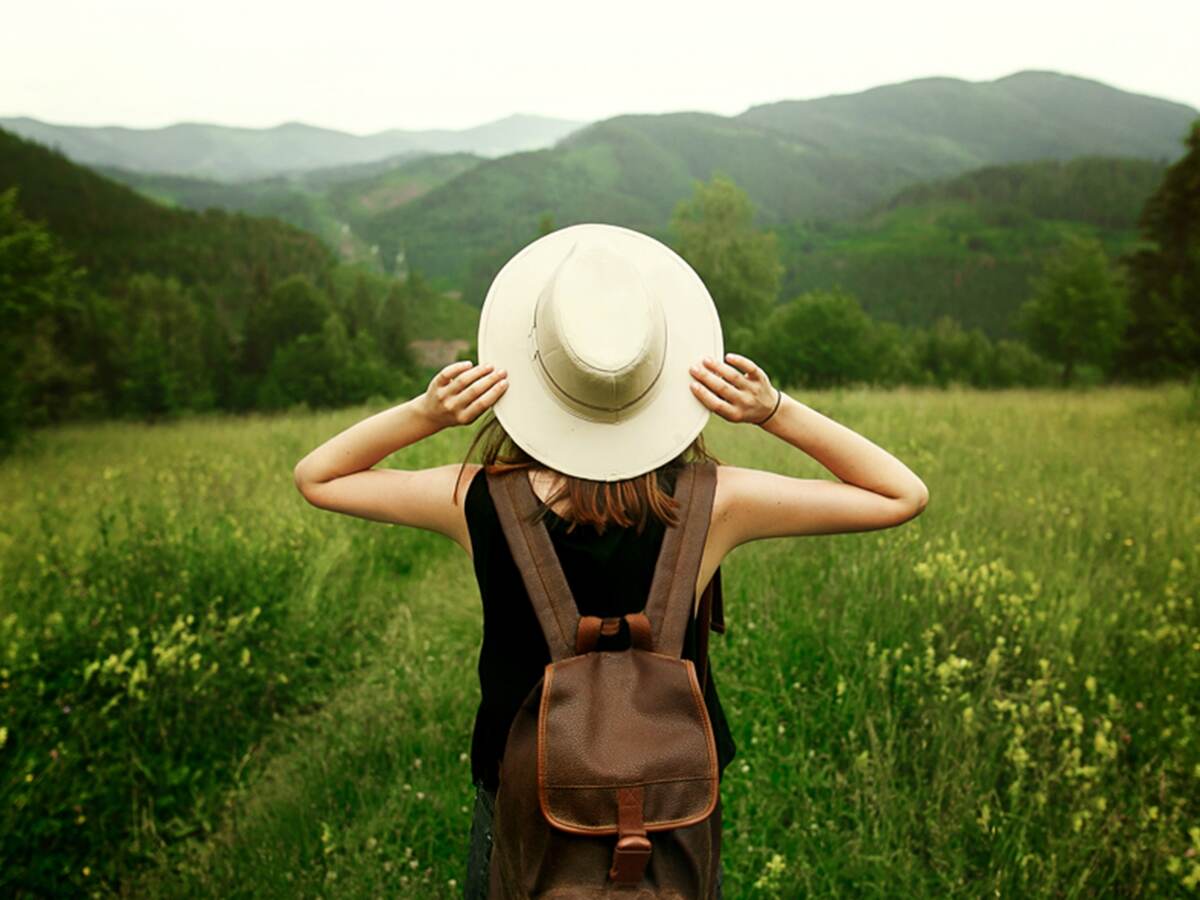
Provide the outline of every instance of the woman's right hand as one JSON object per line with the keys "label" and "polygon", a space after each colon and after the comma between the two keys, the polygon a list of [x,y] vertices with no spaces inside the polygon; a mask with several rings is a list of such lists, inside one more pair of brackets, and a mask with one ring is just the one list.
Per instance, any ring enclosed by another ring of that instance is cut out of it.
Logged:
{"label": "woman's right hand", "polygon": [[760,424],[775,410],[781,398],[777,389],[772,387],[765,372],[750,359],[735,353],[727,353],[723,363],[707,358],[689,368],[694,378],[691,384],[694,395],[709,409],[730,422]]}

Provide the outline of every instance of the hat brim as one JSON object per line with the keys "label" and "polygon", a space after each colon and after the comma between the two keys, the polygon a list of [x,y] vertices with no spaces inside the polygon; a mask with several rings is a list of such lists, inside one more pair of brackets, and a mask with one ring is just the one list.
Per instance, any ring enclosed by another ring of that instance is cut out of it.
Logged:
{"label": "hat brim", "polygon": [[[478,362],[507,370],[508,389],[493,406],[494,413],[515,443],[543,465],[574,477],[604,481],[632,478],[661,466],[683,452],[704,428],[711,412],[693,395],[689,367],[706,356],[723,360],[722,332],[716,306],[699,276],[678,254],[654,238],[621,226],[587,223],[562,228],[529,244],[508,261],[494,279],[481,310],[478,337]],[[649,400],[618,422],[593,422],[570,409],[543,386],[531,339],[535,308],[541,291],[574,242],[594,230],[600,230],[607,241],[636,265],[649,291],[661,301],[668,326],[664,365]]]}

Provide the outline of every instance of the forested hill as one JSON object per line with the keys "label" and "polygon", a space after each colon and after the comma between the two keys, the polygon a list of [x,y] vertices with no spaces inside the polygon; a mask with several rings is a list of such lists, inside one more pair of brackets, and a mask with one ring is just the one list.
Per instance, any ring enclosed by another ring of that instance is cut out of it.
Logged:
{"label": "forested hill", "polygon": [[582,221],[609,221],[662,236],[676,203],[690,194],[694,179],[706,180],[720,170],[745,189],[758,209],[761,224],[848,218],[867,211],[918,180],[951,176],[988,164],[1100,154],[1172,161],[1182,155],[1184,137],[1197,111],[1182,105],[1128,93],[1092,81],[1049,73],[1029,72],[987,83],[926,79],[845,96],[756,107],[734,118],[696,113],[624,116],[596,123],[566,137],[553,148],[485,162],[409,204],[376,217],[364,226],[364,240],[379,245],[385,261],[403,249],[412,265],[451,284],[465,286],[466,298],[478,303],[494,271],[534,233],[543,217],[550,214],[559,227]]}
{"label": "forested hill", "polygon": [[1070,234],[1097,237],[1113,258],[1131,250],[1138,240],[1137,221],[1142,208],[1161,182],[1165,166],[1148,160],[1097,158],[986,167],[957,177],[907,188],[869,214],[847,222],[793,222],[777,229],[786,270],[783,293],[785,299],[810,290],[842,288],[854,294],[874,317],[926,327],[945,314],[994,338],[1015,337],[1014,313],[1031,292],[1030,280]]}
{"label": "forested hill", "polygon": [[1165,167],[1162,162],[1140,159],[1103,157],[1079,157],[1069,161],[1049,161],[984,167],[953,178],[915,185],[900,192],[885,205],[887,209],[944,202],[964,202],[980,209],[981,214],[997,224],[1014,223],[1028,217],[1074,221],[1105,228],[1134,229],[1143,206],[1163,177]]}
{"label": "forested hill", "polygon": [[88,269],[91,283],[102,291],[117,286],[135,272],[177,277],[184,284],[203,284],[219,291],[227,301],[263,292],[277,280],[300,272],[317,278],[336,262],[332,253],[316,236],[278,221],[213,210],[201,213],[169,208],[149,200],[129,188],[73,163],[57,152],[0,129],[0,192],[16,185],[18,205],[29,218],[44,221],[80,264]]}
{"label": "forested hill", "polygon": [[338,264],[334,255],[316,236],[279,221],[217,210],[200,213],[166,207],[70,161],[56,152],[0,130],[0,281],[7,318],[0,336],[0,398],[0,453],[12,448],[30,426],[77,418],[133,415],[153,419],[190,410],[280,409],[301,402],[332,406],[412,393],[420,382],[409,344],[415,329],[459,320],[457,314],[415,276],[403,284]]}

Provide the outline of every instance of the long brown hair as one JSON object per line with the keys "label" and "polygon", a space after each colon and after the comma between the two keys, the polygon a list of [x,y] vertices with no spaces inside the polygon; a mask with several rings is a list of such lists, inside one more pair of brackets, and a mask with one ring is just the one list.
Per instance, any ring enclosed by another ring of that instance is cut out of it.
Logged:
{"label": "long brown hair", "polygon": [[455,488],[453,501],[457,503],[458,487],[467,463],[482,441],[481,462],[487,472],[502,472],[517,469],[538,469],[553,472],[562,479],[559,489],[542,503],[537,520],[543,519],[548,508],[564,497],[569,499],[568,533],[580,524],[591,523],[601,535],[609,523],[625,527],[636,525],[637,533],[641,534],[651,514],[672,528],[679,523],[678,504],[666,487],[668,477],[692,462],[712,461],[719,464],[719,460],[706,450],[702,434],[672,460],[653,470],[629,479],[607,482],[569,476],[541,464],[515,443],[493,412],[489,411],[486,419],[477,431],[465,455]]}

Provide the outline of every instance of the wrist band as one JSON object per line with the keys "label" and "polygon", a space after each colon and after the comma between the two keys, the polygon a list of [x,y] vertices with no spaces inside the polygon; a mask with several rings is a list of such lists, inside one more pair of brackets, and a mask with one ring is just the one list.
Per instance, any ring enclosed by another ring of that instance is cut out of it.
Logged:
{"label": "wrist band", "polygon": [[779,408],[782,400],[782,391],[777,388],[777,399],[774,407],[771,413],[757,424],[759,426],[763,425],[768,421],[769,421]]}

